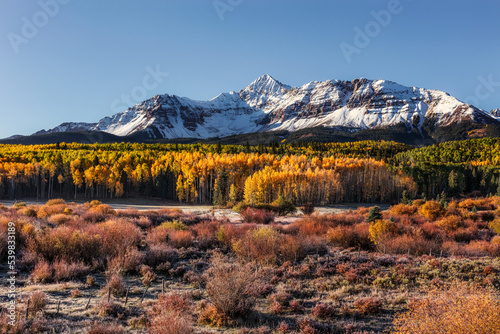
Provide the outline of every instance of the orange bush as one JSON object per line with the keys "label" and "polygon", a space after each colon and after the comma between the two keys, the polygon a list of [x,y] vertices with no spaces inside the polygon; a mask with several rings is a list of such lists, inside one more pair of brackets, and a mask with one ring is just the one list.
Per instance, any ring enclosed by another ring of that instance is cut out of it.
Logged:
{"label": "orange bush", "polygon": [[412,203],[413,206],[420,207],[426,203],[426,200],[422,199],[415,199],[417,200],[413,200]]}
{"label": "orange bush", "polygon": [[277,230],[271,227],[262,227],[257,229],[248,231],[241,239],[233,242],[232,247],[233,250],[238,257],[246,261],[256,261],[268,265],[277,263],[280,246],[280,236]]}
{"label": "orange bush", "polygon": [[412,215],[416,213],[417,211],[417,207],[413,205],[398,204],[393,206],[389,209],[389,213],[392,215]]}
{"label": "orange bush", "polygon": [[46,218],[56,214],[64,214],[64,212],[67,207],[65,203],[48,204],[48,203],[39,208],[37,214],[38,218]]}
{"label": "orange bush", "polygon": [[495,219],[495,220],[489,223],[488,227],[493,230],[496,234],[500,235],[500,219]]}
{"label": "orange bush", "polygon": [[486,290],[476,287],[470,287],[463,285],[455,285],[448,289],[431,291],[427,296],[419,300],[412,301],[409,305],[409,310],[400,314],[395,318],[394,323],[393,333],[397,334],[422,333],[420,334],[451,333],[481,333],[485,334],[494,333],[500,333],[500,302],[497,296]]}
{"label": "orange bush", "polygon": [[463,208],[471,210],[475,207],[478,210],[494,210],[498,207],[497,206],[494,201],[490,198],[486,198],[476,199],[469,198],[462,201],[458,204],[459,208]]}
{"label": "orange bush", "polygon": [[396,233],[397,229],[397,227],[395,223],[389,220],[377,220],[373,222],[371,222],[369,228],[370,238],[376,245],[379,240],[388,236]]}
{"label": "orange bush", "polygon": [[372,244],[370,240],[369,233],[369,223],[363,223],[353,226],[343,226],[341,225],[334,228],[329,229],[326,234],[326,238],[328,242],[335,246],[340,247],[346,248],[353,247],[359,247],[365,250],[368,250],[372,248]]}
{"label": "orange bush", "polygon": [[427,218],[433,221],[443,214],[445,211],[441,204],[439,202],[433,201],[427,201],[426,203],[421,206],[419,210],[420,210],[421,214],[425,216]]}
{"label": "orange bush", "polygon": [[201,324],[218,327],[221,327],[227,325],[231,319],[227,315],[218,310],[215,305],[210,305],[203,307],[200,313],[197,321]]}
{"label": "orange bush", "polygon": [[112,215],[116,214],[116,212],[111,206],[104,204],[100,204],[98,205],[92,206],[89,210],[89,212],[99,213],[107,215]]}
{"label": "orange bush", "polygon": [[444,230],[448,232],[455,231],[461,227],[464,227],[465,225],[463,218],[459,216],[454,215],[450,215],[443,218],[436,222],[435,221],[436,226],[437,226]]}
{"label": "orange bush", "polygon": [[324,235],[328,229],[328,225],[321,224],[313,221],[306,221],[302,223],[301,223],[299,228],[299,232],[301,235],[305,235],[309,236],[314,235]]}

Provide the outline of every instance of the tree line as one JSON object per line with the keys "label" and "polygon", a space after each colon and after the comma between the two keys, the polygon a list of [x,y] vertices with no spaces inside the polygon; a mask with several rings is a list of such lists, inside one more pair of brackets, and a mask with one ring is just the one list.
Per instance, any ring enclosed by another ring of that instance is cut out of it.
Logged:
{"label": "tree line", "polygon": [[65,144],[24,146],[20,145],[0,145],[0,197],[5,198],[30,198],[45,199],[59,197],[81,199],[148,196],[194,203],[212,203],[223,205],[244,200],[254,203],[270,203],[281,195],[293,201],[298,205],[304,203],[326,204],[342,202],[393,201],[398,199],[404,189],[414,194],[416,189],[411,179],[400,171],[393,171],[384,160],[389,160],[394,154],[408,149],[405,145],[389,142],[360,142],[356,143],[308,144],[304,146],[283,144],[248,146],[193,144],[188,145],[174,144]]}

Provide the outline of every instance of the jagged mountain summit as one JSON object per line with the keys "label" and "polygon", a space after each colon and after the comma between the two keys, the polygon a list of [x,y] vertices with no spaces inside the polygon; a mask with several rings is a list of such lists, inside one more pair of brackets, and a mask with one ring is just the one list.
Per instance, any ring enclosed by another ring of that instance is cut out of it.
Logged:
{"label": "jagged mountain summit", "polygon": [[500,118],[500,108],[495,108],[497,109],[492,109],[490,112],[490,114],[498,118]]}
{"label": "jagged mountain summit", "polygon": [[498,115],[500,111],[496,110],[491,114],[469,104],[464,103],[442,91],[403,86],[393,82],[384,80],[370,80],[363,78],[347,81],[332,80],[311,82],[300,87],[292,87],[281,83],[269,75],[264,75],[242,90],[221,94],[208,101],[199,101],[167,94],[155,96],[120,113],[102,119],[96,123],[64,123],[53,129],[39,133],[87,131],[101,131],[120,136],[139,134],[156,139],[225,137],[231,135],[279,130],[294,131],[315,127],[333,128],[338,127],[347,128],[353,131],[384,128],[403,125],[409,132],[422,132],[426,129],[433,129],[463,122],[470,122],[478,124],[500,124]]}

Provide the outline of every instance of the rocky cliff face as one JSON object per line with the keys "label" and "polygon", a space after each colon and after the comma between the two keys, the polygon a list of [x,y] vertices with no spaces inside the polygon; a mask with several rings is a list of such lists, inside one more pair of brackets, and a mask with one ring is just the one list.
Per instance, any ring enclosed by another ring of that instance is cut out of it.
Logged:
{"label": "rocky cliff face", "polygon": [[197,101],[172,95],[159,95],[132,107],[125,111],[103,119],[94,124],[76,123],[65,123],[54,129],[45,132],[77,131],[86,130],[108,132],[115,135],[124,136],[142,132],[153,138],[198,138],[221,137],[237,134],[265,131],[280,130],[294,131],[317,126],[332,127],[341,126],[355,130],[381,128],[403,124],[410,131],[421,131],[423,127],[432,128],[468,121],[484,124],[499,124],[500,110],[493,111],[491,115],[471,105],[464,103],[442,91],[403,86],[390,81],[380,80],[356,79],[352,81],[331,80],[322,82],[317,81],[298,87],[287,86],[266,74],[238,92],[223,93],[209,101]]}

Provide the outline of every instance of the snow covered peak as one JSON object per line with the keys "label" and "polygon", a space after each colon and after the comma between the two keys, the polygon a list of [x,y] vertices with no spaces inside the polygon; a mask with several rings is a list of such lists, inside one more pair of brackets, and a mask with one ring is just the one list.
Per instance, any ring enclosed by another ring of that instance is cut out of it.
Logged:
{"label": "snow covered peak", "polygon": [[267,74],[262,76],[257,79],[244,89],[245,91],[268,95],[277,96],[282,95],[286,90],[291,88],[290,86],[284,85],[280,82],[275,79]]}
{"label": "snow covered peak", "polygon": [[490,115],[441,91],[403,86],[391,81],[361,78],[350,81],[329,80],[325,81],[313,81],[300,87],[291,87],[283,84],[269,75],[263,75],[243,89],[236,92],[223,93],[208,101],[199,101],[173,95],[157,95],[122,112],[102,119],[97,123],[66,123],[50,131],[103,131],[121,136],[131,135],[141,133],[153,138],[199,138],[222,137],[239,134],[263,131],[280,130],[292,131],[319,126],[330,128],[343,127],[353,130],[380,128],[403,125],[410,131],[417,130],[421,132],[465,121],[470,121],[480,124],[500,124],[500,109],[492,110]]}

